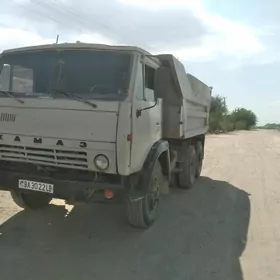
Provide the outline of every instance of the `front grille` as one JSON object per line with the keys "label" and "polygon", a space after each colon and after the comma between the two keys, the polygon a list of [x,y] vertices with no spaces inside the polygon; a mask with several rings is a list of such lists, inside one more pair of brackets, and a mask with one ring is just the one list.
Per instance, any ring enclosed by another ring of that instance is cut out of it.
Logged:
{"label": "front grille", "polygon": [[15,145],[0,145],[0,157],[2,160],[33,163],[38,164],[52,166],[56,166],[69,168],[80,169],[88,169],[87,157],[87,153],[84,151],[76,151],[70,150],[52,149],[44,148],[30,147]]}
{"label": "front grille", "polygon": [[15,122],[16,118],[16,115],[14,114],[5,113],[1,113],[0,116],[0,122]]}

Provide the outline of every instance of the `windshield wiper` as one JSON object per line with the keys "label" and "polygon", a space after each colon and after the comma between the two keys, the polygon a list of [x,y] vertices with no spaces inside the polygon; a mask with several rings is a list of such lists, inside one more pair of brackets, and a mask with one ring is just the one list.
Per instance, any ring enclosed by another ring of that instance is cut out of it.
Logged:
{"label": "windshield wiper", "polygon": [[62,94],[62,95],[67,96],[75,100],[80,101],[84,103],[89,105],[94,108],[97,108],[97,105],[87,100],[75,95],[68,92],[62,91],[64,90],[55,89],[51,89],[51,92]]}
{"label": "windshield wiper", "polygon": [[4,93],[5,94],[9,97],[17,101],[22,104],[26,103],[22,100],[18,98],[13,95],[14,92],[10,91],[8,91],[0,90],[0,93]]}

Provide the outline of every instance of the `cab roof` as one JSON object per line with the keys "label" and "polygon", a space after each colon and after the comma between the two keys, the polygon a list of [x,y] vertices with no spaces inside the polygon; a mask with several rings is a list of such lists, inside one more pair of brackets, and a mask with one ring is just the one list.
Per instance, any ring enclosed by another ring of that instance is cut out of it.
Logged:
{"label": "cab roof", "polygon": [[133,52],[137,52],[137,53],[150,56],[151,54],[148,52],[138,47],[134,46],[115,46],[102,44],[98,44],[82,43],[78,42],[76,43],[63,43],[55,44],[41,45],[24,47],[5,50],[1,53],[4,54],[30,51],[49,50],[79,50],[77,49],[86,50],[101,50],[116,51]]}

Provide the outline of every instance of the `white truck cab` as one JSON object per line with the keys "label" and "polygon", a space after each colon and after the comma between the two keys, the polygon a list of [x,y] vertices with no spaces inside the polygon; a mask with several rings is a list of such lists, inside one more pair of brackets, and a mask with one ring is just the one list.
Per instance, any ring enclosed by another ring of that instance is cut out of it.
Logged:
{"label": "white truck cab", "polygon": [[120,197],[127,203],[127,212],[130,225],[147,229],[156,219],[161,196],[169,183],[186,189],[191,187],[201,171],[205,138],[208,124],[211,95],[211,89],[196,78],[186,73],[183,65],[171,55],[162,55],[154,56],[139,48],[127,46],[113,46],[78,43],[74,44],[55,44],[22,48],[4,51],[0,57],[0,188],[11,192],[14,201],[23,208],[37,209],[48,205],[53,197],[60,198],[73,202],[79,200],[100,199],[105,200]]}

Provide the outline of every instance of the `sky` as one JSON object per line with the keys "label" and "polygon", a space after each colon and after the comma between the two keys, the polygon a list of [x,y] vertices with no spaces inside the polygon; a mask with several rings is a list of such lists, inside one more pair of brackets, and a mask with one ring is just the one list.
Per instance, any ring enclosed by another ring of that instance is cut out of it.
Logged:
{"label": "sky", "polygon": [[213,88],[213,94],[226,97],[227,103],[230,110],[239,107],[244,107],[253,111],[257,114],[260,124],[271,122],[280,122],[280,89],[278,76],[280,72],[280,0],[274,0],[168,0],[28,0],[1,0],[0,21],[0,52],[5,49],[38,44],[54,43],[58,33],[60,37],[60,42],[74,42],[78,40],[85,42],[126,45],[137,45],[155,54],[162,53],[170,53],[177,57],[185,66],[186,71],[194,75]]}

